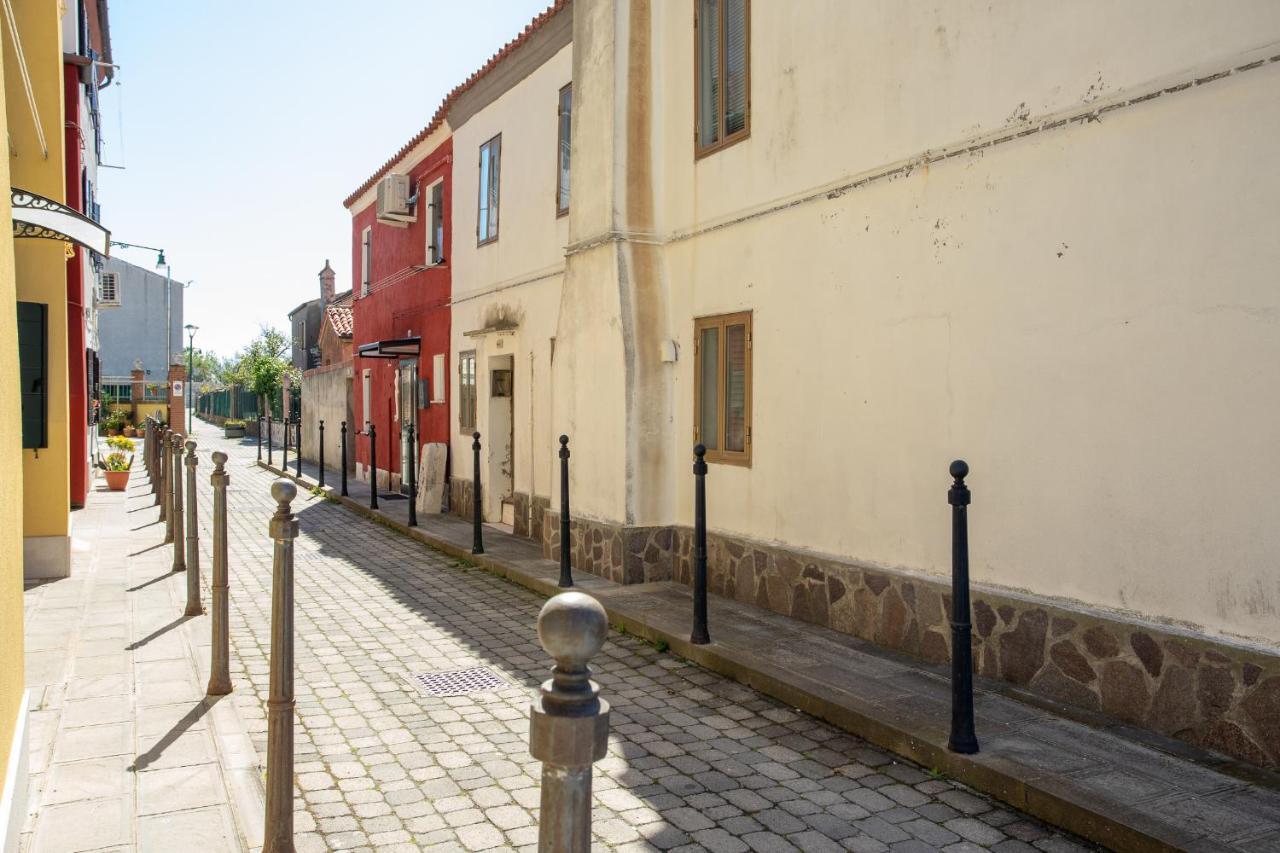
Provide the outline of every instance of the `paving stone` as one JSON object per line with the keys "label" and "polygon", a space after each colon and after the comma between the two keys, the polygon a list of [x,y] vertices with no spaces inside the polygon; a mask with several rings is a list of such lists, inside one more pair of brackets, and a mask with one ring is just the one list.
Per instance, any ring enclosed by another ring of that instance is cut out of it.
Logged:
{"label": "paving stone", "polygon": [[[298,850],[521,849],[536,846],[541,766],[527,752],[528,698],[550,665],[534,634],[541,598],[303,491],[293,505],[302,531],[296,543],[296,603]],[[770,699],[627,636],[612,634],[592,666],[614,713],[608,756],[597,765],[593,794],[595,850],[821,851],[843,849],[869,853],[953,844],[1073,841],[1045,827]],[[265,752],[272,550],[263,525],[275,506],[268,493],[273,476],[252,464],[257,449],[222,440],[212,428],[196,426],[203,466],[214,448],[229,452],[236,473],[230,509],[232,611],[233,702],[261,757]],[[134,668],[152,706],[134,722],[135,736],[156,743],[190,710],[190,689],[200,687],[185,645],[160,635],[128,655],[97,655],[75,661],[73,690],[63,702],[78,725],[132,724],[100,699],[124,695]],[[480,665],[498,670],[513,687],[469,696],[431,698],[414,691],[402,676]],[[68,756],[111,758],[121,734],[104,732],[65,743]],[[150,610],[139,639],[171,622],[171,602],[183,600],[179,577]],[[155,565],[120,566],[129,587],[166,573],[157,548]],[[130,533],[130,552],[153,544],[158,533],[154,526]],[[139,775],[145,800],[161,795],[146,777],[181,769],[157,766]],[[206,482],[197,503],[200,522],[208,526],[211,503]],[[207,731],[198,719],[190,730]]]}

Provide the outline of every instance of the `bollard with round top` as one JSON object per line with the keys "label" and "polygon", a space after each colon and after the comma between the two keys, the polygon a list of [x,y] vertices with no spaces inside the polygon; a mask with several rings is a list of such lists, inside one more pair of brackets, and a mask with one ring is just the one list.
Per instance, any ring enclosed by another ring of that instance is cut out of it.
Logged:
{"label": "bollard with round top", "polygon": [[607,614],[598,601],[580,591],[560,593],[546,602],[539,615],[537,629],[541,646],[555,661],[551,679],[544,682],[530,709],[530,754],[543,763],[539,828],[539,853],[587,853],[590,847],[592,764],[606,755],[610,710],[607,702],[599,698],[599,686],[592,681],[588,663],[603,647],[608,628]]}
{"label": "bollard with round top", "polygon": [[283,440],[282,455],[281,472],[287,474],[289,465],[288,456],[290,445],[290,421],[286,414],[282,422],[283,426]]}
{"label": "bollard with round top", "polygon": [[378,510],[377,478],[376,425],[371,422],[368,425],[368,432],[370,448],[370,509]]}
{"label": "bollard with round top", "polygon": [[170,444],[170,432],[167,427],[159,431],[157,450],[157,467],[160,479],[157,501],[159,505],[159,519],[165,522],[165,537],[163,541],[167,544],[172,542],[172,522],[170,517],[171,501],[170,483],[171,473],[171,455],[168,451]]}
{"label": "bollard with round top", "polygon": [[293,853],[294,715],[294,543],[300,526],[291,511],[291,504],[297,494],[296,484],[284,479],[278,479],[270,486],[277,508],[269,523],[269,534],[274,541],[272,596],[272,613],[268,710],[267,766],[264,853]]}
{"label": "bollard with round top", "polygon": [[232,691],[229,667],[229,594],[227,551],[227,488],[230,478],[225,469],[228,455],[221,451],[214,451],[211,456],[214,466],[210,479],[213,490],[213,500],[212,557],[213,561],[212,590],[212,615],[211,674],[207,689],[207,695],[226,695]]}
{"label": "bollard with round top", "polygon": [[272,418],[269,412],[266,417],[267,449],[267,460],[268,466],[274,465],[273,458],[273,441]]}
{"label": "bollard with round top", "polygon": [[979,751],[975,730],[973,699],[970,590],[967,533],[967,508],[971,498],[970,491],[964,481],[969,472],[969,466],[962,459],[951,462],[949,470],[954,482],[948,492],[948,502],[952,508],[952,662],[952,715],[948,749],[961,754],[973,754]]}
{"label": "bollard with round top", "polygon": [[706,447],[700,443],[694,447],[695,459],[693,470],[695,481],[694,573],[693,580],[693,601],[694,605],[693,624],[690,641],[694,644],[708,644],[710,640],[708,626],[708,601],[707,594],[708,575],[707,564],[705,479],[707,472],[707,464],[705,460]]}
{"label": "bollard with round top", "polygon": [[482,501],[482,487],[480,466],[481,460],[481,450],[480,433],[476,430],[473,434],[473,504],[472,508],[473,520],[473,541],[472,554],[484,554],[482,531],[483,512]]}
{"label": "bollard with round top", "polygon": [[324,420],[319,418],[318,427],[318,485],[321,489],[325,487],[325,469],[324,446]]}
{"label": "bollard with round top", "polygon": [[186,553],[187,593],[186,616],[197,616],[202,615],[198,534],[196,471],[198,464],[198,458],[196,454],[197,442],[189,439],[184,443],[187,453],[185,459],[186,473]]}
{"label": "bollard with round top", "polygon": [[301,455],[302,433],[302,423],[300,415],[295,420],[295,477],[301,477],[301,466],[302,462]]}
{"label": "bollard with round top", "polygon": [[262,460],[262,451],[263,429],[264,420],[261,415],[257,419],[257,460],[260,464]]}
{"label": "bollard with round top", "polygon": [[345,420],[341,422],[340,441],[341,496],[348,496],[347,471],[348,461],[347,438],[348,430],[347,423]]}
{"label": "bollard with round top", "polygon": [[172,477],[171,482],[172,501],[171,516],[174,530],[172,572],[185,571],[186,565],[184,543],[185,530],[184,519],[183,478],[182,474],[184,437],[176,433],[172,436],[170,453]]}
{"label": "bollard with round top", "polygon": [[569,464],[570,452],[568,448],[569,437],[562,434],[559,438],[560,448],[559,452],[561,481],[560,532],[560,570],[558,586],[562,588],[573,587],[571,567],[571,526],[569,492]]}
{"label": "bollard with round top", "polygon": [[413,527],[418,525],[416,510],[417,497],[416,466],[416,438],[414,425],[410,422],[407,427],[407,451],[409,495],[408,518],[408,526]]}

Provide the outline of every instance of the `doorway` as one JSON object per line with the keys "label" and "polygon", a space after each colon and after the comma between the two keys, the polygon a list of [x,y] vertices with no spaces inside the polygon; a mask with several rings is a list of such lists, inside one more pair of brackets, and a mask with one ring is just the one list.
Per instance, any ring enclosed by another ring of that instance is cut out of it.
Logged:
{"label": "doorway", "polygon": [[514,419],[513,406],[514,357],[510,355],[490,357],[488,364],[490,373],[488,411],[488,488],[485,493],[484,508],[486,517],[505,524],[514,523],[513,481],[514,477],[513,440]]}
{"label": "doorway", "polygon": [[[409,426],[413,427],[415,439],[420,445],[418,414],[420,402],[418,398],[418,359],[401,359],[397,369],[397,396],[399,408],[398,415],[400,430],[400,491],[407,495],[409,491],[410,472],[409,467]],[[415,447],[414,460],[416,465],[418,453]]]}

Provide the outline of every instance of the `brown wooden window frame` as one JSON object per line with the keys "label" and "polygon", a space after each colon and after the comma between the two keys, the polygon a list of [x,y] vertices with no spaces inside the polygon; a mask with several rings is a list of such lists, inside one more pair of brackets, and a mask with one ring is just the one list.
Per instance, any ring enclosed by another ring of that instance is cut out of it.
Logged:
{"label": "brown wooden window frame", "polygon": [[[556,168],[556,218],[566,216],[569,211],[568,187],[564,181],[565,173],[571,169],[569,144],[570,140],[573,86],[570,82],[559,90],[557,98],[557,145]],[[566,112],[569,118],[570,127],[565,126]],[[569,99],[568,110],[565,109],[566,93]]]}
{"label": "brown wooden window frame", "polygon": [[[694,441],[704,443],[701,420],[703,363],[702,340],[704,329],[718,329],[717,365],[716,374],[719,385],[717,396],[716,449],[708,448],[705,456],[706,462],[750,466],[752,454],[752,401],[753,355],[752,310],[734,313],[694,318]],[[744,434],[743,451],[726,450],[726,350],[726,327],[745,326],[744,417]]]}
{"label": "brown wooden window frame", "polygon": [[702,41],[700,37],[701,18],[701,0],[694,0],[694,72],[692,77],[694,90],[694,127],[695,159],[700,159],[750,137],[751,122],[751,0],[744,0],[744,108],[743,127],[729,136],[724,134],[725,118],[725,103],[723,82],[726,64],[724,14],[726,0],[718,0],[718,71],[721,84],[718,90],[717,139],[703,146],[701,139],[702,93],[703,87],[699,85],[699,76],[702,66]]}
{"label": "brown wooden window frame", "polygon": [[[475,431],[478,417],[478,394],[477,351],[473,350],[460,351],[458,355],[458,371],[459,431],[465,435],[469,435]],[[465,371],[468,361],[471,366],[471,381],[467,384]]]}

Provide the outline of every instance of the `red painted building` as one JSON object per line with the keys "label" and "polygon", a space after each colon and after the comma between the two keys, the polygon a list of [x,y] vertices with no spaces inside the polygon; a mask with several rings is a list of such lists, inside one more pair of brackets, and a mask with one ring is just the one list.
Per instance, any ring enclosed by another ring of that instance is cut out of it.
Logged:
{"label": "red painted building", "polygon": [[[449,438],[450,254],[452,171],[452,139],[439,117],[345,202],[352,215],[352,336],[354,360],[353,409],[362,433],[355,442],[356,475],[367,479],[370,460],[369,423],[375,426],[379,487],[407,493],[407,435],[412,424],[418,447],[414,458],[421,459],[421,445],[435,442],[447,444]],[[409,201],[396,209],[412,211],[408,216],[379,218],[378,184],[386,178],[399,183]]]}

